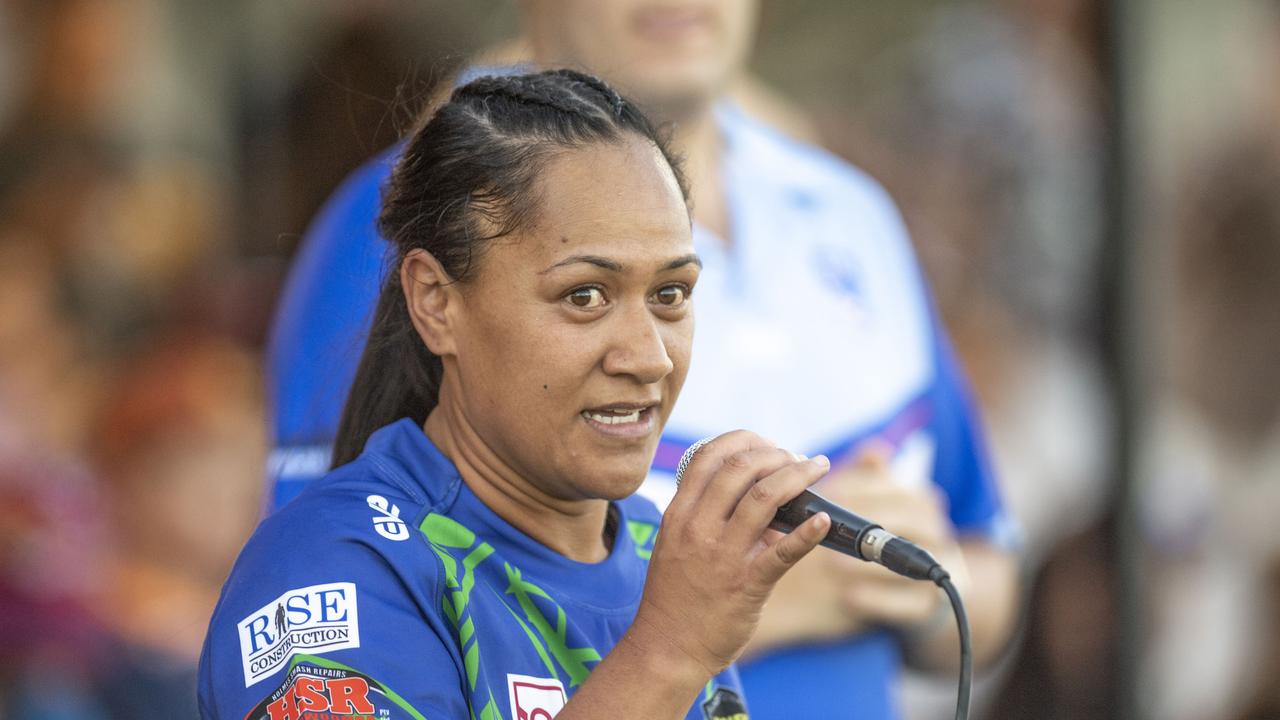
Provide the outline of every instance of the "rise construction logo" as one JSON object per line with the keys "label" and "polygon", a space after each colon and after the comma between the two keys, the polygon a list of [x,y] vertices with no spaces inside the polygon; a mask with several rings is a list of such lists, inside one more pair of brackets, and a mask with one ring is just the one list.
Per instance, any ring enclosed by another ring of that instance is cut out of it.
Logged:
{"label": "rise construction logo", "polygon": [[321,654],[341,649],[360,647],[359,638],[356,586],[348,581],[310,586],[287,591],[238,623],[238,628],[246,688],[268,677],[286,664],[294,653]]}

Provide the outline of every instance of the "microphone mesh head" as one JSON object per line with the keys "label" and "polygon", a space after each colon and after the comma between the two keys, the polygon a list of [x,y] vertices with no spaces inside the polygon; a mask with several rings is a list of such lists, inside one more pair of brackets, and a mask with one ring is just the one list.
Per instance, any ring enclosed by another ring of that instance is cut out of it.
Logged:
{"label": "microphone mesh head", "polygon": [[711,441],[714,437],[708,437],[697,441],[686,449],[680,459],[675,472],[675,481],[678,487],[682,480],[683,475],[694,456],[702,447]]}

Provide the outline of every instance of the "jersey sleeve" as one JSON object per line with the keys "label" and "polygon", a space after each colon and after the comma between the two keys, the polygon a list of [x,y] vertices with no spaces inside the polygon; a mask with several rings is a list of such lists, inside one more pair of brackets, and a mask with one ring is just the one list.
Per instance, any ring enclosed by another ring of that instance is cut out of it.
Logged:
{"label": "jersey sleeve", "polygon": [[947,335],[940,326],[935,325],[935,378],[929,391],[932,409],[931,430],[936,442],[934,481],[948,497],[950,519],[960,535],[984,538],[1000,546],[1012,549],[1018,545],[1020,534],[1005,510],[996,477],[989,457],[983,429],[966,379]]}
{"label": "jersey sleeve", "polygon": [[[422,566],[424,553],[412,540],[392,543],[376,536],[373,527],[353,526],[345,530],[329,513],[317,512],[314,520],[298,518],[299,511],[313,512],[309,502],[271,517],[250,541],[227,582],[212,619],[199,667],[199,704],[205,720],[299,720],[323,717],[363,717],[426,720],[469,717],[460,659],[450,633],[432,602],[440,574],[434,565]],[[404,564],[412,556],[419,566]]]}
{"label": "jersey sleeve", "polygon": [[268,467],[268,511],[280,508],[310,482],[328,472],[332,445],[345,401],[361,355],[383,276],[388,245],[378,236],[376,225],[382,185],[389,176],[398,148],[391,148],[358,170],[334,193],[307,230],[283,290],[268,344],[268,396],[272,418],[272,450]]}

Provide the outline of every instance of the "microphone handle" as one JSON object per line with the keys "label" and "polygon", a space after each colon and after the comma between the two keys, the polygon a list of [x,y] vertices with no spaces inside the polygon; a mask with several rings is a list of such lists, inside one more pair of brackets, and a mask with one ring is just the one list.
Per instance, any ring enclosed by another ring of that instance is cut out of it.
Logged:
{"label": "microphone handle", "polygon": [[863,553],[860,544],[868,531],[882,527],[835,504],[810,490],[806,490],[779,508],[771,527],[784,532],[789,532],[818,512],[827,512],[831,518],[832,524],[821,545],[863,560],[872,560]]}
{"label": "microphone handle", "polygon": [[806,490],[779,508],[770,527],[788,533],[817,512],[827,512],[832,521],[830,529],[820,544],[836,551],[862,560],[879,564],[894,572],[913,579],[937,581],[948,574],[927,551],[885,530],[879,525],[835,504],[810,490]]}

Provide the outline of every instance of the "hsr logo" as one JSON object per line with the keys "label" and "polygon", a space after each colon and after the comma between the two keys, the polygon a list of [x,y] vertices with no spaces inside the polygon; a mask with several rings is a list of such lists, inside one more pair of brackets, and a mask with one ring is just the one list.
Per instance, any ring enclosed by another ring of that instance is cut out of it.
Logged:
{"label": "hsr logo", "polygon": [[322,667],[305,660],[291,668],[284,682],[267,696],[245,716],[243,720],[339,720],[345,718],[385,718],[390,716],[390,709],[385,706],[386,694],[384,688],[370,677],[353,669],[336,667]]}
{"label": "hsr logo", "polygon": [[312,713],[326,712],[332,715],[357,715],[368,716],[374,714],[376,710],[369,697],[370,688],[368,682],[360,677],[325,679],[300,675],[281,697],[267,705],[268,720],[302,720]]}
{"label": "hsr logo", "polygon": [[238,623],[246,688],[268,677],[285,664],[296,651],[320,654],[342,649],[359,647],[359,639],[356,588],[355,583],[340,582],[311,586],[287,591]]}

